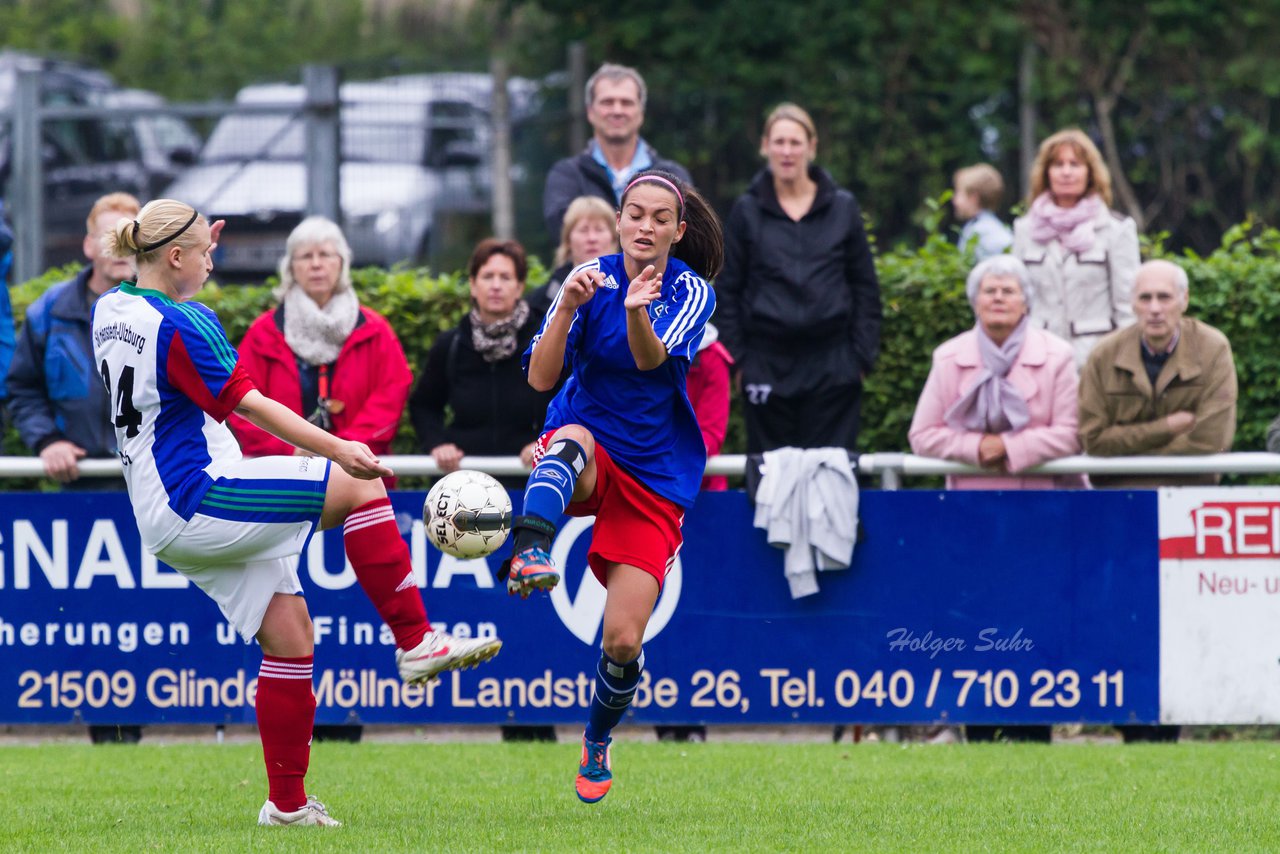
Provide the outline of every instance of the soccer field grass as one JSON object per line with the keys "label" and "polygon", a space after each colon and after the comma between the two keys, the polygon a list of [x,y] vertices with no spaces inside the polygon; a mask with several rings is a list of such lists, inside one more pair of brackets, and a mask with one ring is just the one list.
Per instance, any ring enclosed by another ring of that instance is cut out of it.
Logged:
{"label": "soccer field grass", "polygon": [[0,747],[0,850],[145,851],[321,850],[380,851],[626,850],[630,851],[849,850],[1276,850],[1280,845],[1280,796],[1276,782],[1280,746],[1272,742],[1188,743],[1173,745],[936,745],[749,743],[678,744],[624,741],[614,745],[614,789],[602,803],[585,806],[573,796],[576,744],[409,743],[316,744],[308,786],[346,826],[339,829],[257,828],[256,813],[266,794],[259,748],[250,745],[104,746],[62,744]]}

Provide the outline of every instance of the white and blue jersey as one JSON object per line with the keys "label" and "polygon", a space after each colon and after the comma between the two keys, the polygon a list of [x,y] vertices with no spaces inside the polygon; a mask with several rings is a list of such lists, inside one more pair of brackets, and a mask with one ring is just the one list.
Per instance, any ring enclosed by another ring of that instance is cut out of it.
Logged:
{"label": "white and blue jersey", "polygon": [[103,295],[93,308],[92,337],[97,370],[106,386],[125,478],[144,546],[154,554],[173,541],[196,512],[219,519],[248,522],[291,522],[317,519],[323,504],[323,490],[282,477],[278,484],[257,480],[247,489],[233,476],[243,454],[224,421],[253,386],[214,312],[197,302],[176,302],[163,294],[127,282]]}
{"label": "white and blue jersey", "polygon": [[[585,426],[618,464],[652,491],[682,507],[690,507],[697,496],[706,461],[705,444],[686,390],[686,376],[716,302],[713,288],[677,258],[668,260],[659,297],[650,304],[648,312],[653,328],[670,356],[658,368],[643,372],[636,365],[628,343],[624,302],[629,283],[621,253],[593,260],[574,269],[598,269],[605,277],[592,299],[575,311],[565,347],[565,364],[572,372],[548,408],[544,429],[553,430],[570,423]],[[560,309],[563,288],[549,309],[541,330],[522,357],[525,371],[546,327]]]}

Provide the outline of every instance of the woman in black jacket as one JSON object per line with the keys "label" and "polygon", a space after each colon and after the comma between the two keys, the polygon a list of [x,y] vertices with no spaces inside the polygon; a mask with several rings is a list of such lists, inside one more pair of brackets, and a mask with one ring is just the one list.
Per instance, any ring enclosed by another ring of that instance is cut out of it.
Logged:
{"label": "woman in black jacket", "polygon": [[811,163],[816,154],[817,134],[811,117],[797,105],[784,103],[775,108],[766,120],[761,152],[768,163],[733,207],[725,229],[725,267],[717,281],[716,328],[740,369],[749,454],[786,446],[854,448],[858,431],[862,381],[872,368],[879,349],[881,310],[878,282],[859,207],[851,192],[837,186],[829,174]]}
{"label": "woman in black jacket", "polygon": [[[533,443],[541,432],[547,405],[554,392],[536,392],[527,382],[519,360],[543,319],[530,309],[523,297],[527,268],[526,254],[518,241],[489,238],[478,243],[468,265],[473,309],[456,327],[440,334],[428,353],[417,384],[408,403],[421,452],[430,454],[445,473],[457,470],[464,455],[520,456],[526,465],[531,465]],[[524,477],[513,477],[507,487],[522,488]]]}

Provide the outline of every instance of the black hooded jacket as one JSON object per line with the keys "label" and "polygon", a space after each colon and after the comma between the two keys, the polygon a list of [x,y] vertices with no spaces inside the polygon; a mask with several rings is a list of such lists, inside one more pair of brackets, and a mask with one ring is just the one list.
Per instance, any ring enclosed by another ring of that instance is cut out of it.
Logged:
{"label": "black hooded jacket", "polygon": [[742,369],[744,382],[771,385],[775,394],[796,395],[857,382],[872,369],[879,351],[882,312],[879,285],[859,206],[852,193],[837,186],[828,172],[812,165],[809,174],[818,186],[812,208],[797,222],[780,208],[769,169],[762,170],[732,208],[725,230],[725,266],[716,282],[717,310],[714,318],[720,337]]}

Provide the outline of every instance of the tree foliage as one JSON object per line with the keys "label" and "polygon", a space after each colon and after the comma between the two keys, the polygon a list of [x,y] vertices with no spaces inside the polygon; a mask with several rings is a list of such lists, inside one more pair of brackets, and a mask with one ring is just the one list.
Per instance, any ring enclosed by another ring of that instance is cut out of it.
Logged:
{"label": "tree foliage", "polygon": [[[1037,140],[1066,125],[1080,125],[1100,143],[1117,178],[1117,203],[1153,233],[1169,232],[1169,245],[1211,252],[1227,228],[1251,215],[1264,222],[1280,222],[1280,134],[1273,133],[1280,107],[1280,21],[1273,0],[1156,0],[998,0],[976,5],[927,0],[672,1],[656,8],[595,0],[479,0],[445,3],[370,3],[365,0],[153,0],[129,5],[106,0],[11,0],[0,19],[0,42],[12,47],[75,57],[110,71],[119,81],[183,100],[230,97],[246,83],[295,77],[304,62],[335,63],[352,79],[409,70],[485,68],[500,30],[516,74],[543,79],[564,70],[567,43],[582,40],[592,65],[607,59],[634,65],[647,76],[651,93],[644,134],[666,154],[686,164],[714,206],[724,212],[760,166],[759,138],[765,110],[784,99],[809,108],[820,129],[819,162],[857,193],[884,247],[924,240],[921,202],[945,189],[955,168],[983,159],[997,164],[1011,189],[1021,185],[1018,74],[1025,44],[1035,46],[1031,92]],[[555,88],[538,125],[539,154],[520,164],[529,186],[521,196],[521,233],[540,240],[535,197],[552,156],[567,154],[562,99],[580,97]]]}
{"label": "tree foliage", "polygon": [[584,39],[595,62],[607,59],[634,65],[644,72],[652,90],[645,134],[668,154],[686,162],[701,187],[723,211],[758,167],[758,135],[765,109],[781,100],[794,100],[814,113],[820,132],[819,160],[858,194],[884,242],[919,241],[920,202],[947,187],[954,168],[985,159],[1000,167],[1009,187],[1020,187],[1018,72],[1024,44],[1035,45],[1031,98],[1035,108],[1037,141],[1063,126],[1080,125],[1098,141],[1117,177],[1117,203],[1152,231],[1168,231],[1171,244],[1211,252],[1225,229],[1252,213],[1267,221],[1280,220],[1280,136],[1271,132],[1280,103],[1280,19],[1271,0],[1160,0],[1127,4],[1110,0],[999,0],[984,4],[957,4],[934,0],[804,0],[783,4],[750,0],[727,0],[714,4],[669,3],[659,11],[592,0],[542,0],[539,7],[560,21],[564,37]]}

